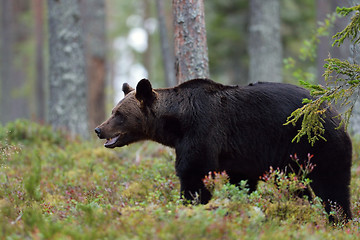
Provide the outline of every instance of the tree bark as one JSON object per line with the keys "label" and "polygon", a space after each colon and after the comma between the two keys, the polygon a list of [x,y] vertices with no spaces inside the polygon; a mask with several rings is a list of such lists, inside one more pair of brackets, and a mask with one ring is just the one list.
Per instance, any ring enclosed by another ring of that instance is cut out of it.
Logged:
{"label": "tree bark", "polygon": [[81,21],[79,9],[79,2],[76,0],[48,0],[49,28],[50,42],[49,40],[50,59],[49,82],[50,92],[48,110],[50,123],[56,128],[66,129],[72,135],[78,134],[83,137],[89,137],[88,126],[87,99],[86,95],[87,90],[83,44],[83,40],[81,30]]}
{"label": "tree bark", "polygon": [[106,36],[105,0],[87,0],[85,1],[81,1],[81,13],[84,18],[83,31],[84,29],[85,42],[86,70],[88,82],[88,104],[89,124],[91,130],[105,120],[105,98],[106,76],[106,51],[107,47]]}
{"label": "tree bark", "polygon": [[164,5],[164,0],[156,0],[156,5],[159,24],[160,37],[161,45],[161,51],[163,60],[163,64],[165,76],[165,80],[166,84],[168,87],[172,87],[176,85],[175,70],[174,58],[173,54],[170,49],[171,49],[170,46],[168,38],[168,33],[166,24],[164,8],[163,3]]}
{"label": "tree bark", "polygon": [[249,38],[249,55],[250,59],[249,74],[249,82],[266,81],[282,82],[282,51],[280,27],[280,10],[279,0],[250,0],[250,15]]}
{"label": "tree bark", "polygon": [[29,31],[26,25],[19,20],[21,16],[29,11],[30,4],[28,1],[10,0],[1,0],[1,61],[2,59],[1,68],[1,109],[0,119],[3,124],[18,118],[29,118],[29,99],[27,99],[23,91],[26,78],[25,65],[29,59],[23,57],[20,62],[17,62],[15,58],[19,53],[19,49],[18,47],[28,40],[29,35]]}
{"label": "tree bark", "polygon": [[203,0],[173,0],[174,33],[175,63],[175,69],[177,82],[181,83],[188,80],[196,78],[209,78],[208,54],[205,23],[204,10],[204,5]]}
{"label": "tree bark", "polygon": [[36,44],[35,49],[35,58],[36,64],[35,68],[36,74],[36,83],[35,81],[36,87],[35,92],[36,94],[37,120],[41,122],[45,121],[45,110],[46,106],[45,91],[44,68],[44,59],[43,55],[44,45],[44,21],[43,17],[44,11],[44,0],[34,0],[32,1],[35,20],[35,40]]}
{"label": "tree bark", "polygon": [[[358,95],[357,97],[350,120],[349,126],[351,134],[354,135],[360,136],[360,100]],[[350,62],[354,64],[360,65],[360,48],[359,44],[350,43],[349,50],[350,55],[349,58],[349,62]],[[349,5],[351,6],[355,6],[360,4],[360,0],[352,0]],[[349,15],[346,19],[349,24],[351,21],[351,17]],[[360,94],[359,91],[358,94]],[[354,99],[355,101],[355,96]]]}
{"label": "tree bark", "polygon": [[2,59],[1,68],[1,112],[0,117],[2,123],[6,123],[11,118],[9,113],[11,100],[9,95],[10,95],[12,87],[11,84],[11,70],[13,58],[11,50],[12,48],[13,39],[12,18],[11,19],[12,6],[11,2],[6,0],[1,0],[1,12],[2,10],[1,19],[1,61]]}
{"label": "tree bark", "polygon": [[[324,86],[326,85],[325,80],[323,76],[325,70],[323,66],[327,62],[323,61],[328,58],[330,53],[331,58],[337,58],[341,60],[349,60],[349,62],[360,65],[360,49],[358,44],[348,43],[351,41],[345,41],[340,47],[336,46],[332,47],[333,39],[330,38],[338,32],[342,31],[351,20],[351,16],[346,16],[348,17],[337,18],[333,26],[329,30],[330,34],[327,36],[320,37],[320,41],[318,45],[317,54],[317,75],[318,83]],[[334,12],[338,6],[340,7],[347,7],[354,6],[360,4],[360,0],[351,0],[345,1],[339,6],[339,2],[336,0],[317,0],[317,21],[322,22],[326,19],[327,15]],[[353,110],[352,115],[350,119],[349,128],[351,134],[356,135],[360,134],[360,105],[359,101],[357,101]],[[354,96],[354,101],[356,99]]]}
{"label": "tree bark", "polygon": [[[318,83],[324,86],[326,84],[323,75],[325,70],[323,66],[326,64],[325,59],[329,58],[329,55],[335,58],[344,59],[349,57],[349,42],[345,41],[340,47],[336,46],[332,46],[333,41],[332,36],[341,31],[345,28],[348,23],[346,18],[340,17],[335,20],[334,25],[330,27],[329,32],[329,36],[321,36],[319,39],[319,43],[317,47],[317,61],[316,59],[317,67],[317,79]],[[349,1],[345,1],[341,3],[337,0],[317,0],[316,5],[317,22],[323,22],[327,17],[327,15],[335,12],[338,6],[349,6]]]}
{"label": "tree bark", "polygon": [[[330,36],[321,36],[319,39],[319,43],[317,49],[317,77],[318,83],[324,86],[325,85],[325,81],[323,76],[324,70],[325,58],[326,60],[329,56],[330,50],[330,39],[329,41]],[[326,19],[327,13],[328,15],[331,11],[331,6],[329,0],[317,0],[316,6],[317,22],[322,22]]]}

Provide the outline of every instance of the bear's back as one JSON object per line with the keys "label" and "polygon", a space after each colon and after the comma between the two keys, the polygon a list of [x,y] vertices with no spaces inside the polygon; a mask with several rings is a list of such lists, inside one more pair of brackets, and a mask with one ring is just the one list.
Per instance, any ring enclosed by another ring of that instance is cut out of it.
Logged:
{"label": "bear's back", "polygon": [[[191,107],[187,108],[189,112],[184,119],[184,124],[189,123],[184,129],[190,129],[195,126],[201,132],[206,133],[209,139],[216,139],[217,145],[227,149],[230,146],[238,146],[235,152],[239,156],[241,152],[254,159],[258,159],[262,156],[261,152],[266,154],[270,159],[275,160],[283,157],[288,158],[289,154],[300,153],[299,146],[304,154],[312,150],[305,135],[300,144],[292,144],[292,141],[301,125],[300,121],[295,128],[291,125],[284,126],[291,113],[297,109],[303,106],[302,102],[304,98],[312,98],[308,90],[291,84],[268,82],[261,82],[250,84],[246,86],[227,86],[205,79],[197,79],[185,83],[178,86],[178,90],[181,90],[184,95],[190,96]],[[326,127],[325,136],[327,140],[327,144],[334,145],[340,140],[348,137],[345,132],[336,130],[340,120],[332,117],[338,114],[336,110],[327,110],[324,126]],[[316,144],[323,145],[323,141]],[[282,151],[287,148],[289,151]],[[260,156],[255,156],[258,152]]]}
{"label": "bear's back", "polygon": [[213,81],[209,79],[203,78],[198,78],[200,79],[195,79],[187,81],[175,87],[175,90],[186,91],[190,90],[191,89],[200,89],[208,91],[221,91],[229,89],[234,89],[238,88],[238,86],[234,86],[224,85]]}
{"label": "bear's back", "polygon": [[279,101],[284,100],[284,98],[301,100],[301,102],[303,98],[310,98],[310,94],[306,89],[293,85],[284,83],[268,82],[261,82],[251,83],[247,86],[229,85],[224,85],[213,81],[209,79],[195,79],[184,82],[173,89],[176,91],[189,92],[195,91],[198,92],[203,92],[212,96],[216,93],[220,95],[228,96],[233,95],[242,95],[247,97],[252,96],[258,99],[263,97],[266,98],[273,98],[274,100],[278,99]]}

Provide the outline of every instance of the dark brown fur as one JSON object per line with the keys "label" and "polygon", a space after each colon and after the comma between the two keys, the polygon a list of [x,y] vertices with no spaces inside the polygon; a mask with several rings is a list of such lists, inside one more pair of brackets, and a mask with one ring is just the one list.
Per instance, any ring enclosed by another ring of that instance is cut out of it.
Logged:
{"label": "dark brown fur", "polygon": [[226,171],[230,178],[231,183],[237,184],[242,180],[247,180],[251,191],[255,190],[260,176],[271,167],[284,169],[288,164],[296,168],[289,155],[296,153],[300,159],[306,159],[308,153],[315,155],[312,160],[316,167],[309,177],[312,181],[311,185],[316,195],[324,200],[327,212],[331,211],[329,201],[339,204],[343,209],[347,217],[351,219],[349,183],[352,153],[351,140],[343,128],[336,130],[340,119],[334,118],[338,113],[334,110],[327,110],[324,124],[326,141],[318,140],[312,148],[305,137],[298,143],[291,143],[292,138],[296,135],[298,128],[283,125],[291,112],[302,106],[302,99],[311,97],[307,90],[293,85],[276,83],[258,83],[243,87],[237,86],[225,86],[206,79],[198,79],[186,82],[174,88],[162,89],[152,89],[150,82],[144,79],[139,82],[135,91],[125,84],[123,90],[126,95],[113,110],[111,117],[95,130],[101,139],[113,139],[106,142],[106,147],[120,147],[141,140],[152,140],[176,149],[176,172],[180,179],[182,193],[185,198],[190,200],[199,193],[201,203],[207,203],[212,196],[204,186],[202,180],[209,171]]}

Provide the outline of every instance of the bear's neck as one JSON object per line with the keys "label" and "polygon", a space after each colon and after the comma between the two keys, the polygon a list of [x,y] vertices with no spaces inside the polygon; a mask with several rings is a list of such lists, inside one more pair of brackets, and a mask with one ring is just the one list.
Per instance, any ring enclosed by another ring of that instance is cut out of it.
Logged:
{"label": "bear's neck", "polygon": [[155,141],[162,144],[170,147],[175,148],[176,144],[181,140],[184,134],[183,130],[184,128],[184,120],[181,116],[180,106],[178,105],[179,101],[178,99],[170,99],[172,100],[166,99],[166,92],[162,92],[159,94],[159,98],[154,105],[152,109],[154,114],[152,118],[149,122],[148,129],[150,128],[149,136],[151,140]]}

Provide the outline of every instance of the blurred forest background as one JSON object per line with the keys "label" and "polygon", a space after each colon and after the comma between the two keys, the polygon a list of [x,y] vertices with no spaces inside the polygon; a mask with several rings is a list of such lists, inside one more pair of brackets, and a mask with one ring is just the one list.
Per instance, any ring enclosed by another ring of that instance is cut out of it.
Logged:
{"label": "blurred forest background", "polygon": [[[134,87],[141,78],[148,78],[156,88],[176,85],[173,74],[166,69],[166,65],[174,66],[173,2],[164,0],[88,0],[76,1],[78,6],[63,6],[63,12],[52,5],[52,0],[1,0],[0,57],[0,121],[4,124],[19,118],[24,118],[42,122],[53,122],[57,120],[50,117],[62,113],[68,115],[85,111],[83,120],[77,118],[72,121],[88,121],[90,130],[104,120],[114,104],[122,98],[121,86],[126,81]],[[335,14],[336,7],[353,6],[357,1],[345,0],[236,0],[204,0],[210,79],[225,84],[244,84],[255,81],[280,81],[297,84],[300,79],[323,83],[324,61],[330,55],[342,59],[355,59],[355,51],[349,42],[339,47],[332,47],[332,36],[344,28],[349,22],[351,18],[341,18]],[[63,31],[61,39],[70,45],[64,49],[65,54],[74,55],[74,62],[61,63],[60,56],[50,57],[51,49],[56,46],[52,37],[52,31],[61,31],[61,24],[69,24],[77,27],[78,37]],[[251,57],[260,48],[256,44],[257,38],[250,34],[257,27],[265,29],[271,38],[267,49],[273,49],[277,57],[265,58],[265,56]],[[81,84],[75,75],[67,75],[67,85],[52,82],[50,71],[72,69],[76,71],[85,71],[85,79]],[[264,58],[268,62],[278,64],[280,71],[273,74],[265,71],[265,80],[260,75]],[[56,85],[72,94],[68,95],[61,91],[57,99],[52,89],[56,89]],[[83,46],[75,46],[68,38],[81,38]],[[69,103],[56,104],[61,97],[74,100]],[[68,22],[69,18],[68,14],[76,15],[74,23]],[[79,110],[76,105],[83,106],[84,110]],[[67,89],[75,89],[76,95]],[[85,58],[75,58],[79,55]]]}

